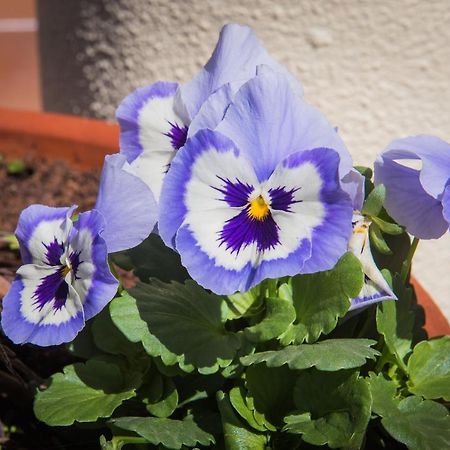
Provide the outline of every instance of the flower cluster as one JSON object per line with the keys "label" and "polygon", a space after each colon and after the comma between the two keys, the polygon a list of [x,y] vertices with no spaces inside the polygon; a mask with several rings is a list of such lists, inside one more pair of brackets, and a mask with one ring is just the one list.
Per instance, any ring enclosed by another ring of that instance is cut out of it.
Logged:
{"label": "flower cluster", "polygon": [[[176,251],[192,279],[218,295],[247,291],[264,280],[325,271],[333,268],[345,252],[350,251],[360,259],[365,275],[363,290],[353,300],[352,309],[396,296],[374,262],[369,241],[370,216],[361,213],[364,196],[364,177],[353,168],[352,159],[337,131],[320,112],[304,99],[301,84],[267,53],[250,28],[232,24],[224,26],[212,56],[203,69],[188,83],[159,82],[136,90],[123,101],[116,112],[120,128],[120,153],[106,157],[96,207],[91,211],[73,217],[75,207],[57,209],[35,204],[22,213],[16,230],[24,263],[3,303],[2,328],[15,343],[30,342],[41,345],[51,345],[72,340],[88,319],[96,314],[115,296],[118,282],[109,269],[108,254],[135,247],[152,232],[159,233],[165,244]],[[450,223],[450,145],[433,137],[420,136],[394,142],[376,161],[375,182],[386,186],[386,211],[411,233],[419,238],[436,238],[444,233]],[[400,165],[398,159],[421,159],[423,166],[421,171]]]}

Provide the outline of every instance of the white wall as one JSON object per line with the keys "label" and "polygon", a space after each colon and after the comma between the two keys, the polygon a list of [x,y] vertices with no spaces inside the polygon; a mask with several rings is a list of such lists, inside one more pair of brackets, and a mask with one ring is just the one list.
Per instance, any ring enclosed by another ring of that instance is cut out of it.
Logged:
{"label": "white wall", "polygon": [[[381,0],[377,1],[337,0],[231,0],[227,1],[211,0],[161,0],[71,1],[70,15],[67,1],[41,0],[39,5],[43,39],[44,101],[47,109],[111,118],[120,99],[135,87],[161,79],[188,80],[206,61],[212,50],[222,23],[233,21],[249,24],[255,29],[269,51],[303,81],[307,98],[318,107],[337,125],[357,164],[371,165],[376,155],[391,139],[416,133],[432,133],[450,141],[450,0]],[[450,319],[450,238],[436,242],[422,242],[413,272],[426,288],[441,304]],[[56,39],[57,33],[65,39]]]}

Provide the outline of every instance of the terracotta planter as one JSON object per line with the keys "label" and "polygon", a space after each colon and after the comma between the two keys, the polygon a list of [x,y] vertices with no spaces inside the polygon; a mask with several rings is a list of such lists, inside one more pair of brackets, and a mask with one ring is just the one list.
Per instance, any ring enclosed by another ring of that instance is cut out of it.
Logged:
{"label": "terracotta planter", "polygon": [[[9,156],[22,158],[28,156],[44,156],[48,158],[63,160],[78,168],[101,168],[105,154],[117,153],[119,140],[119,131],[117,125],[101,121],[57,114],[29,112],[0,108],[0,151]],[[416,279],[412,279],[419,302],[424,308],[426,312],[426,329],[431,337],[446,334],[450,335],[450,325],[438,307]]]}

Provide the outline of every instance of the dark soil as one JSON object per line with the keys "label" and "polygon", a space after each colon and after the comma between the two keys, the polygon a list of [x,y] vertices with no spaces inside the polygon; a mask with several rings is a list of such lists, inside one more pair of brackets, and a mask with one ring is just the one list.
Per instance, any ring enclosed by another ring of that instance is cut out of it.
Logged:
{"label": "dark soil", "polygon": [[[35,389],[45,383],[46,378],[74,360],[64,346],[42,348],[32,345],[13,345],[0,331],[0,447],[7,449],[37,449],[66,448],[64,434],[39,422],[34,416],[32,406]],[[19,252],[11,248],[8,237],[13,234],[21,211],[30,204],[39,203],[51,206],[70,206],[77,203],[80,211],[91,209],[94,205],[98,189],[100,170],[95,170],[80,172],[73,169],[63,162],[38,159],[24,161],[26,168],[19,173],[11,174],[8,170],[8,160],[2,159],[0,163],[0,300],[4,297],[17,269],[21,264]],[[86,442],[98,442],[98,436],[92,441],[84,435],[85,443],[80,447],[72,443],[70,448],[96,448],[95,443],[92,447]],[[5,438],[3,432],[7,430],[11,439]]]}

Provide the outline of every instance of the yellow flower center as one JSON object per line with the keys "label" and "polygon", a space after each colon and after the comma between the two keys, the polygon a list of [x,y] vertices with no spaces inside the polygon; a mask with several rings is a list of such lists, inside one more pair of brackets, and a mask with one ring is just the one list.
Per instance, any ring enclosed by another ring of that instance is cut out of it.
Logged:
{"label": "yellow flower center", "polygon": [[61,275],[63,279],[65,278],[67,274],[71,272],[71,268],[68,266],[64,266],[63,270],[62,271]]}
{"label": "yellow flower center", "polygon": [[248,211],[248,216],[253,219],[261,221],[265,219],[269,213],[269,207],[261,195],[260,195],[255,199],[250,201],[249,203],[250,207]]}

